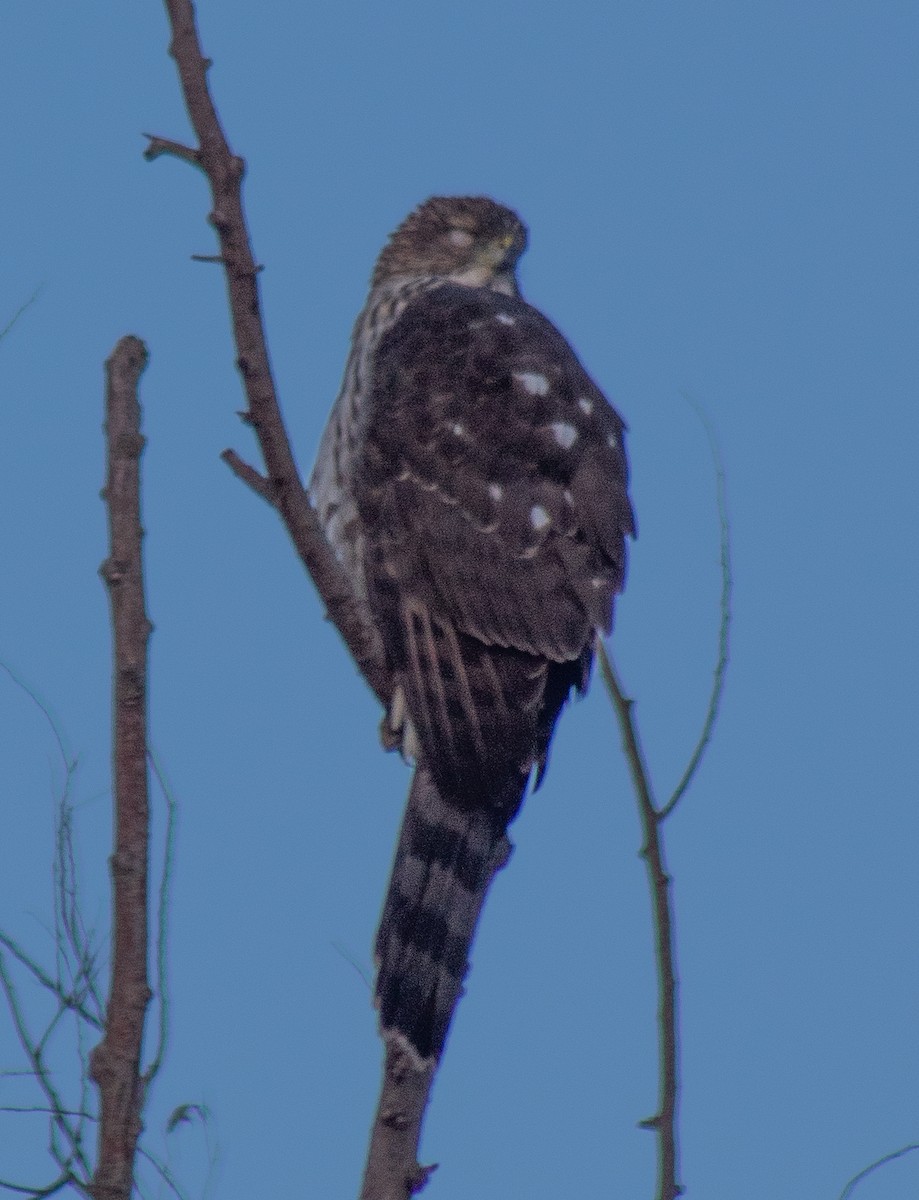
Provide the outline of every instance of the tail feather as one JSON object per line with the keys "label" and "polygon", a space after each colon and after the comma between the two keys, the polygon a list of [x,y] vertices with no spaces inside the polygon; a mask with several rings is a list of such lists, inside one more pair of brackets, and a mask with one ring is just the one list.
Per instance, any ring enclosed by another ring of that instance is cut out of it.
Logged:
{"label": "tail feather", "polygon": [[383,1035],[398,1036],[421,1062],[440,1057],[468,967],[468,957],[481,908],[494,874],[505,864],[511,851],[501,811],[480,806],[467,807],[442,795],[427,770],[418,767],[413,780],[376,943],[378,966],[376,998]]}

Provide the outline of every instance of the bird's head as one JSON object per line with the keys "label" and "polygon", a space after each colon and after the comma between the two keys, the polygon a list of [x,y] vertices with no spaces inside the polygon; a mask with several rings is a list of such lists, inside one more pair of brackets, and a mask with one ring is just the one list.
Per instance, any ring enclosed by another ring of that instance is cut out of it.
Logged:
{"label": "bird's head", "polygon": [[441,277],[465,286],[482,287],[512,295],[519,293],[514,269],[527,244],[527,228],[513,211],[487,197],[432,197],[415,209],[393,233],[377,260],[371,286],[377,287],[396,277]]}

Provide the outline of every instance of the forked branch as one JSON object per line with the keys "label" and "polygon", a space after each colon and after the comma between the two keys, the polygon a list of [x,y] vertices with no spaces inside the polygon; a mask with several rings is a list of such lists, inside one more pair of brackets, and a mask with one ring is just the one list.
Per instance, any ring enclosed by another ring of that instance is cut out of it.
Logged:
{"label": "forked branch", "polygon": [[679,1167],[678,1109],[680,1080],[678,986],[671,878],[666,867],[663,827],[695,777],[711,738],[721,706],[728,662],[731,618],[732,575],[730,529],[726,497],[725,472],[714,432],[702,407],[690,400],[706,431],[715,470],[720,539],[721,591],[718,650],[710,697],[701,732],[685,770],[666,804],[659,807],[655,800],[651,780],[634,716],[634,703],[625,693],[607,649],[598,638],[597,651],[601,674],[616,713],[639,810],[643,833],[642,856],[646,862],[651,899],[658,983],[659,1105],[655,1115],[642,1122],[642,1126],[656,1133],[658,1141],[658,1200],[676,1200],[684,1190],[678,1181]]}
{"label": "forked branch", "polygon": [[263,455],[267,480],[231,451],[224,455],[234,471],[276,508],[332,619],[366,680],[385,705],[391,689],[379,639],[371,622],[366,618],[337,559],[330,550],[298,473],[277,399],[262,321],[258,281],[260,269],[253,256],[242,201],[243,159],[231,151],[209,90],[207,76],[210,64],[201,51],[192,0],[164,0],[172,31],[170,53],[176,63],[184,99],[198,145],[195,149],[165,138],[149,135],[148,159],[168,154],[201,168],[213,194],[209,219],[217,234],[221,253],[212,258],[225,268],[238,365],[248,405],[244,418],[254,429]]}

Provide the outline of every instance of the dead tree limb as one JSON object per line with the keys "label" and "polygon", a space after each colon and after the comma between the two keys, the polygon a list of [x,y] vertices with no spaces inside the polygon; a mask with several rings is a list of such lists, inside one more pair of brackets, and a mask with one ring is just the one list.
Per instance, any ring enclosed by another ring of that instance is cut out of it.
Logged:
{"label": "dead tree limb", "polygon": [[145,611],[140,506],[140,458],[143,448],[137,387],[148,357],[144,344],[134,336],[120,339],[107,363],[106,418],[108,470],[104,496],[109,512],[110,554],[99,570],[110,596],[114,645],[113,734],[114,852],[110,861],[113,884],[113,922],[111,979],[104,1038],[90,1056],[90,1075],[100,1091],[99,1149],[91,1190],[95,1200],[130,1200],[144,1097],[140,1066],[145,1013],[152,994],[147,979],[149,816],[147,780],[147,647],[151,626]]}
{"label": "dead tree limb", "polygon": [[225,268],[238,367],[249,407],[243,417],[252,426],[261,447],[267,480],[230,451],[224,455],[234,471],[276,508],[332,619],[366,680],[385,706],[391,689],[378,635],[353,593],[343,570],[330,549],[299,476],[277,399],[262,321],[258,282],[259,268],[252,253],[242,200],[245,163],[229,146],[207,84],[209,62],[202,53],[192,0],[164,0],[172,32],[170,52],[176,64],[185,103],[198,145],[195,149],[163,137],[148,135],[147,159],[169,154],[202,169],[213,193],[210,221],[217,234],[221,253],[211,257]]}

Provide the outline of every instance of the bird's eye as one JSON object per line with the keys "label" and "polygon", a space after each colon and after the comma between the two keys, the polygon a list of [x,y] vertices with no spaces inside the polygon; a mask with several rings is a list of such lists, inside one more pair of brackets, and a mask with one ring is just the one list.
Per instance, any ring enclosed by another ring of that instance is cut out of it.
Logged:
{"label": "bird's eye", "polygon": [[474,239],[472,234],[466,230],[455,228],[451,228],[448,234],[448,239],[451,244],[458,248],[468,248],[472,243]]}
{"label": "bird's eye", "polygon": [[500,238],[499,243],[502,248],[506,250],[510,248],[514,241],[514,235],[511,233],[506,233]]}

